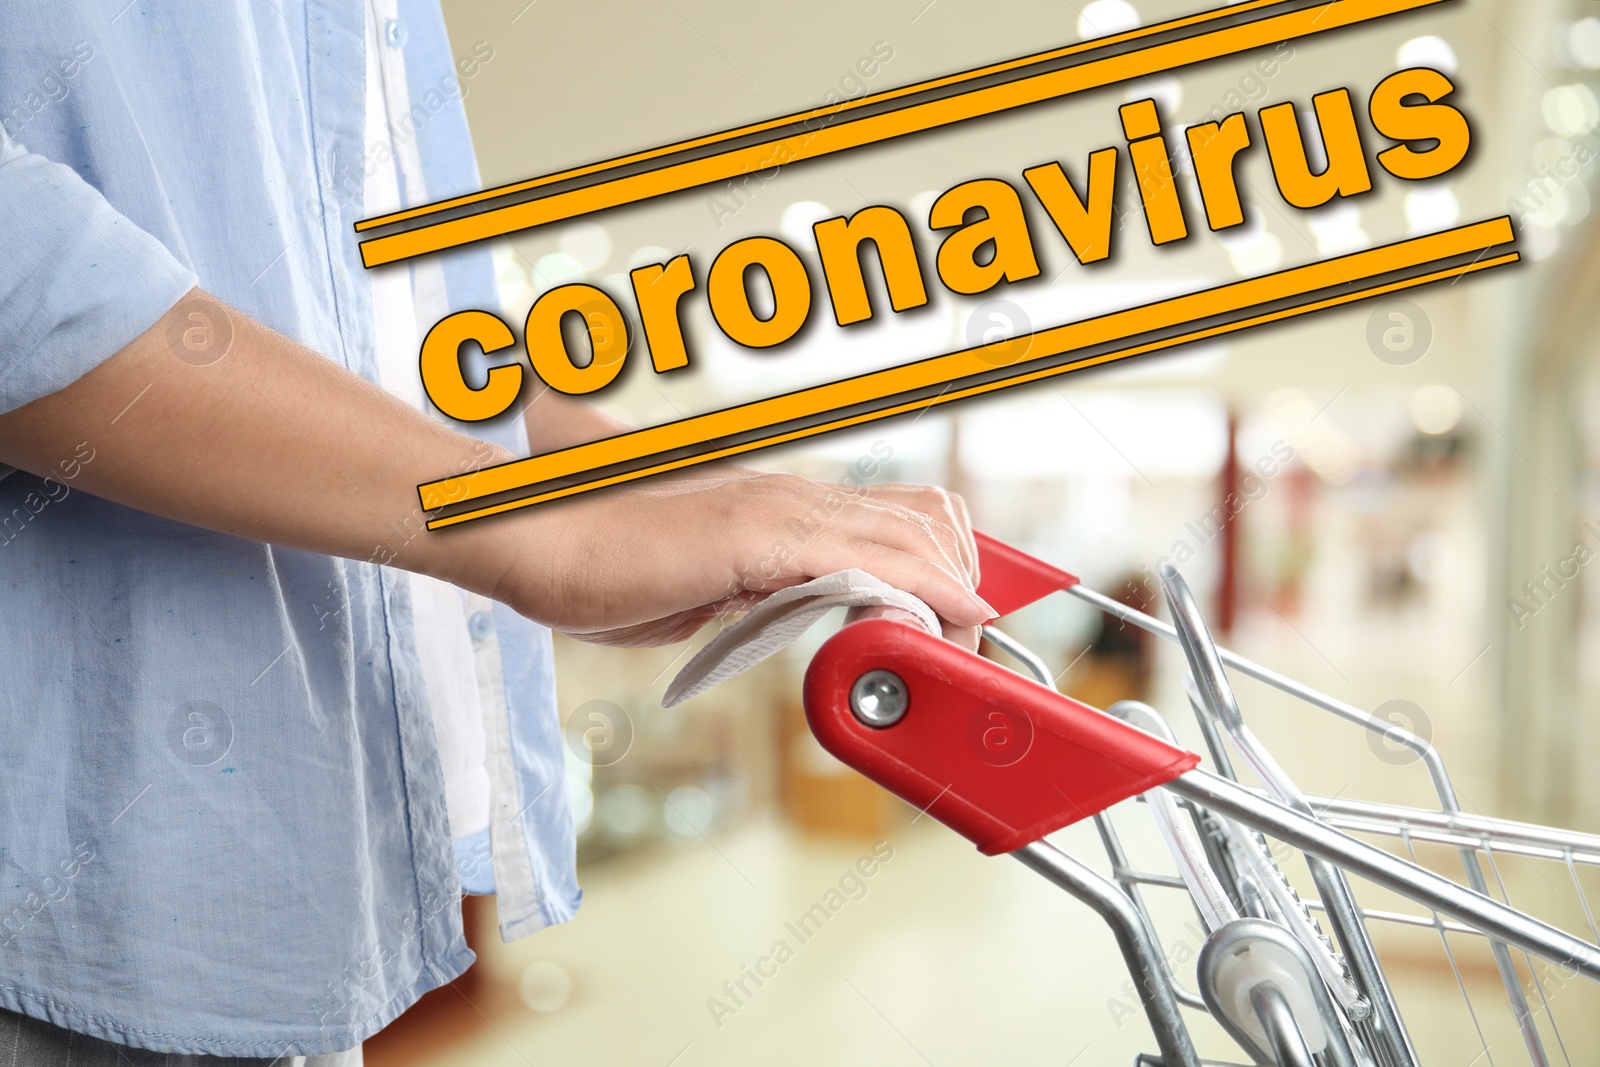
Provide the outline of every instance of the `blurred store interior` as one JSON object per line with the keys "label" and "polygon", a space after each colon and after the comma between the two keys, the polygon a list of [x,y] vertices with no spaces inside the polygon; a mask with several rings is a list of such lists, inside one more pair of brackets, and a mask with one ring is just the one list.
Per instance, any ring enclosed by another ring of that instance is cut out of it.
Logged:
{"label": "blurred store interior", "polygon": [[[688,250],[700,269],[739,237],[783,234],[817,275],[811,223],[880,203],[917,220],[944,188],[1058,159],[1076,176],[1091,150],[1122,143],[1116,107],[1149,95],[1173,131],[1206,118],[1348,87],[1357,99],[1403,66],[1449,72],[1475,138],[1469,161],[1442,180],[1411,184],[1375,172],[1373,192],[1309,213],[1285,206],[1261,151],[1240,156],[1247,225],[1154,249],[1137,210],[1119,220],[1111,261],[1083,268],[1032,204],[1041,277],[964,299],[930,284],[931,307],[840,330],[821,309],[802,340],[769,352],[743,351],[718,332],[703,300],[684,303],[692,369],[659,375],[638,359],[599,402],[640,426],[1507,213],[1512,215],[1522,264],[765,452],[750,463],[838,481],[865,457],[874,481],[934,482],[964,494],[979,527],[1069,569],[1104,593],[1153,606],[1157,562],[1178,563],[1223,644],[1434,741],[1467,809],[1599,832],[1600,586],[1587,564],[1600,555],[1600,414],[1593,356],[1600,263],[1592,189],[1600,112],[1600,11],[1576,0],[1454,0],[1296,43],[1264,73],[1257,52],[1024,109],[1002,117],[784,169],[769,180],[706,188],[511,237],[495,250],[508,320],[517,323],[539,292],[579,279],[626,295],[628,269]],[[468,916],[480,963],[367,1046],[370,1067],[539,1065],[1128,1063],[1154,1047],[1110,935],[1090,911],[1009,860],[991,859],[834,761],[806,733],[798,693],[808,655],[839,623],[830,618],[778,658],[684,705],[663,711],[660,694],[695,646],[620,651],[557,637],[558,680],[586,899],[577,921],[506,946],[494,934],[493,901],[471,901]],[[455,51],[486,41],[494,54],[462,83],[486,187],[540,174],[1173,17],[1204,5],[1180,0],[747,4],[726,0],[445,0]],[[1527,1062],[1482,939],[1424,929],[1388,932],[1378,941],[1425,1064]],[[1008,619],[1008,629],[1060,670],[1059,687],[1094,705],[1143,697],[1197,747],[1178,652],[1059,597]],[[1256,684],[1238,684],[1246,719],[1307,793],[1436,806],[1426,774],[1409,752]],[[1534,981],[1553,1063],[1600,1059],[1600,986]],[[1513,903],[1581,932],[1590,930],[1578,889],[1600,890],[1600,878],[1509,858],[1494,872]],[[1199,948],[1192,909],[1158,890],[1152,901],[1179,966]],[[1115,813],[1133,851],[1170,870],[1145,810],[1130,801]],[[832,892],[846,903],[802,943],[785,926]],[[1060,846],[1105,870],[1094,830],[1079,825],[1056,836]],[[794,950],[736,999],[728,991],[782,939]],[[1205,1017],[1189,1013],[1202,1050],[1229,1048]],[[1358,884],[1368,907],[1410,907]],[[936,236],[913,227],[931,264]]]}

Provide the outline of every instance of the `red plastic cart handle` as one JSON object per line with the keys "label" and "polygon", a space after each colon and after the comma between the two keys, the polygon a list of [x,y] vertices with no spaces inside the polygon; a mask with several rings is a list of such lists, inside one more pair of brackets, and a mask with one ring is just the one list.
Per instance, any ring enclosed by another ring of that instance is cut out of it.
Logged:
{"label": "red plastic cart handle", "polygon": [[887,619],[869,619],[847,626],[826,641],[810,663],[803,687],[808,724],[825,749],[838,759],[976,843],[985,855],[1009,852],[1180,775],[1199,763],[1198,757],[916,627]]}
{"label": "red plastic cart handle", "polygon": [[1003,617],[1054,592],[1065,590],[1080,583],[1077,577],[1027,554],[981,532],[975,532],[981,578],[978,594]]}

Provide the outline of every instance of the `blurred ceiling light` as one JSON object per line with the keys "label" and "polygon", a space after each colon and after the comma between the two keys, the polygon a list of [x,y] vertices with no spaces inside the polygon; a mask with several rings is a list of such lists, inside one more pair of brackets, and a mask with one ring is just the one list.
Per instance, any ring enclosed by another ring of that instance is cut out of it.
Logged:
{"label": "blurred ceiling light", "polygon": [[630,425],[637,421],[637,413],[631,406],[618,401],[593,402],[592,406],[601,411],[615,421]]}
{"label": "blurred ceiling light", "polygon": [[597,800],[598,823],[611,835],[624,838],[637,836],[649,829],[653,820],[653,805],[641,787],[631,784],[623,784],[603,792]]}
{"label": "blurred ceiling light", "polygon": [[1266,414],[1269,419],[1284,429],[1304,422],[1308,422],[1316,415],[1317,409],[1310,399],[1298,389],[1287,388],[1276,391],[1268,396],[1264,404]]}
{"label": "blurred ceiling light", "polygon": [[1307,222],[1317,242],[1319,253],[1324,256],[1336,255],[1366,247],[1370,240],[1361,225],[1360,208],[1347,201],[1341,200],[1307,214]]}
{"label": "blurred ceiling light", "polygon": [[1600,69],[1600,17],[1590,16],[1573,23],[1568,32],[1567,44],[1573,58],[1579,65],[1589,69]]}
{"label": "blurred ceiling light", "polygon": [[1136,28],[1142,23],[1138,11],[1126,0],[1095,0],[1081,10],[1076,26],[1080,38],[1087,39],[1112,35]]}
{"label": "blurred ceiling light", "polygon": [[827,465],[849,469],[860,462],[867,471],[878,468],[886,463],[913,464],[938,459],[948,454],[950,439],[950,420],[948,415],[935,408],[912,419],[884,423],[859,429],[823,434],[793,448],[794,454],[816,459]]}
{"label": "blurred ceiling light", "polygon": [[634,251],[628,261],[628,271],[639,268],[639,267],[654,264],[667,264],[674,255],[666,249],[658,246],[642,246]]}
{"label": "blurred ceiling light", "polygon": [[612,248],[612,240],[607,230],[601,225],[591,222],[579,222],[566,227],[561,231],[558,241],[559,250],[575,259],[586,273],[597,270],[609,259]]}
{"label": "blurred ceiling light", "polygon": [[1359,453],[1355,445],[1348,437],[1341,435],[1336,446],[1305,453],[1303,457],[1310,468],[1319,478],[1330,485],[1341,486],[1353,482],[1360,469]]}
{"label": "blurred ceiling light", "polygon": [[538,295],[533,288],[524,281],[497,281],[497,292],[502,308],[514,318],[526,309],[531,307]]}
{"label": "blurred ceiling light", "polygon": [[1522,175],[1508,184],[1508,197],[1521,220],[1533,224],[1525,229],[1539,227],[1550,228],[1578,223],[1590,212],[1590,196],[1584,180],[1595,156],[1584,142],[1561,137],[1546,137],[1537,142],[1533,149],[1534,176]]}
{"label": "blurred ceiling light", "polygon": [[586,276],[586,271],[576,257],[564,252],[557,252],[542,256],[533,265],[531,284],[541,292],[563,285],[583,281]]}
{"label": "blurred ceiling light", "polygon": [[1226,457],[1228,428],[1226,408],[1216,394],[1202,390],[1044,390],[963,411],[958,445],[962,468],[976,478],[1006,482],[1063,477],[1202,480],[1215,477]]}
{"label": "blurred ceiling light", "polygon": [[[1137,79],[1128,83],[1125,92],[1125,99],[1130,102],[1149,98],[1155,100],[1160,116],[1169,117],[1175,116],[1181,106],[1183,98],[1183,88],[1178,78],[1170,75],[1163,75]],[[1175,154],[1186,159],[1186,153]],[[1180,160],[1174,159],[1175,165]]]}
{"label": "blurred ceiling light", "polygon": [[812,226],[817,222],[832,217],[835,213],[825,205],[814,201],[800,201],[791,204],[783,210],[780,222],[781,233],[792,244],[802,245],[814,241]]}
{"label": "blurred ceiling light", "polygon": [[543,1013],[556,1011],[566,1004],[572,991],[572,981],[567,971],[556,963],[540,961],[528,965],[521,974],[518,984],[519,997],[530,1010]]}
{"label": "blurred ceiling light", "polygon": [[1561,236],[1558,230],[1542,226],[1529,226],[1523,228],[1519,236],[1519,245],[1533,261],[1543,261],[1558,252],[1561,243]]}
{"label": "blurred ceiling light", "polygon": [[1407,193],[1404,202],[1404,212],[1411,234],[1428,233],[1448,228],[1457,222],[1460,216],[1460,206],[1456,196],[1448,184],[1418,186]]}
{"label": "blurred ceiling light", "polygon": [[1449,74],[1457,70],[1457,60],[1454,50],[1447,41],[1437,35],[1425,35],[1408,40],[1401,45],[1396,54],[1397,61],[1402,68],[1427,67]]}
{"label": "blurred ceiling light", "polygon": [[1246,247],[1257,242],[1266,231],[1264,219],[1260,211],[1251,205],[1245,204],[1243,210],[1244,222],[1235,226],[1216,231],[1215,236],[1218,242],[1225,248],[1229,250]]}
{"label": "blurred ceiling light", "polygon": [[1530,178],[1523,187],[1537,194],[1530,197],[1529,209],[1520,220],[1528,224],[1523,229],[1529,230],[1537,228],[1554,229],[1566,221],[1571,213],[1571,206],[1566,188],[1547,178],[1542,181]]}
{"label": "blurred ceiling light", "polygon": [[1542,96],[1541,111],[1546,123],[1553,132],[1565,137],[1578,137],[1588,133],[1600,124],[1600,102],[1589,87],[1581,83],[1574,83],[1548,89]]}
{"label": "blurred ceiling light", "polygon": [[[1532,155],[1535,168],[1542,173],[1557,172],[1549,177],[1559,182],[1563,173],[1570,174],[1576,173],[1588,160],[1592,160],[1593,154],[1587,151],[1587,144],[1580,148],[1580,142],[1564,137],[1551,136],[1542,138],[1535,143]],[[1587,155],[1587,160],[1580,155]]]}
{"label": "blurred ceiling light", "polygon": [[1248,277],[1269,273],[1278,269],[1283,263],[1282,244],[1276,236],[1264,230],[1257,240],[1247,245],[1230,249],[1229,254],[1233,266],[1240,275]]}
{"label": "blurred ceiling light", "polygon": [[1274,446],[1285,440],[1280,428],[1276,423],[1256,413],[1246,413],[1239,423],[1237,429],[1238,462],[1245,466],[1250,466],[1259,458],[1270,454]]}
{"label": "blurred ceiling light", "polygon": [[1281,242],[1266,228],[1262,213],[1248,205],[1244,209],[1245,223],[1219,231],[1215,235],[1219,243],[1228,251],[1235,270],[1242,275],[1250,276],[1274,270],[1282,263],[1283,254]]}
{"label": "blurred ceiling light", "polygon": [[1329,484],[1342,485],[1353,480],[1360,467],[1360,451],[1355,442],[1302,392],[1296,389],[1278,390],[1268,397],[1265,406],[1267,419],[1276,425],[1283,439],[1287,441],[1297,457],[1321,479]]}
{"label": "blurred ceiling light", "polygon": [[1590,196],[1587,186],[1580,182],[1574,182],[1566,187],[1567,201],[1567,212],[1563,221],[1567,225],[1573,225],[1586,218],[1590,210]]}
{"label": "blurred ceiling light", "polygon": [[644,413],[643,424],[648,426],[662,424],[682,418],[685,413],[683,408],[665,399],[663,402],[653,405]]}
{"label": "blurred ceiling light", "polygon": [[495,270],[497,281],[504,282],[519,280],[525,285],[527,280],[526,273],[513,247],[507,241],[494,241],[492,245],[491,257]]}
{"label": "blurred ceiling light", "polygon": [[1558,218],[1551,218],[1546,225],[1574,225],[1588,216],[1591,206],[1591,196],[1586,179],[1593,177],[1594,150],[1587,140],[1575,141],[1559,137],[1541,139],[1534,147],[1534,168],[1542,176],[1526,188],[1535,197],[1541,190],[1558,189]]}
{"label": "blurred ceiling light", "polygon": [[497,293],[502,307],[514,311],[531,305],[536,295],[529,283],[527,271],[508,242],[495,242],[492,256],[495,269]]}
{"label": "blurred ceiling light", "polygon": [[664,812],[664,820],[669,830],[682,837],[700,837],[711,827],[713,819],[713,805],[709,794],[698,786],[686,785],[674,789],[667,797]]}
{"label": "blurred ceiling light", "polygon": [[1409,411],[1413,424],[1422,434],[1435,435],[1447,433],[1459,424],[1463,410],[1460,394],[1452,387],[1439,384],[1430,384],[1419,388],[1413,393],[1409,405]]}

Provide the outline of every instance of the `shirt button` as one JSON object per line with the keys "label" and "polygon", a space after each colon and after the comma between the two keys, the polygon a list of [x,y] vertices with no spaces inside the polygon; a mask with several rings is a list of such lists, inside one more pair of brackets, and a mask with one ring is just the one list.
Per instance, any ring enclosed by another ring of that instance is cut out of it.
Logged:
{"label": "shirt button", "polygon": [[492,621],[485,612],[478,611],[471,614],[468,620],[468,626],[469,632],[473,638],[480,641],[485,640],[493,633]]}
{"label": "shirt button", "polygon": [[386,19],[385,28],[385,40],[390,47],[397,48],[403,47],[408,37],[408,32],[403,22],[397,18]]}

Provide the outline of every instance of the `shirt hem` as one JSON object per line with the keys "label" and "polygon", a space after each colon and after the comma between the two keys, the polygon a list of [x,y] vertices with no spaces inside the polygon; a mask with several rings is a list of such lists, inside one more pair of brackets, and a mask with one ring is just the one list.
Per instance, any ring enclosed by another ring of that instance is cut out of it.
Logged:
{"label": "shirt hem", "polygon": [[354,1049],[385,1027],[429,991],[447,984],[464,973],[477,957],[464,944],[446,960],[424,966],[408,988],[392,997],[381,1009],[362,1024],[339,1028],[317,1027],[280,1041],[201,1038],[162,1033],[123,1025],[98,1015],[86,1014],[12,985],[0,984],[0,1008],[96,1038],[129,1047],[172,1054],[269,1058],[273,1057],[329,1055]]}
{"label": "shirt hem", "polygon": [[569,900],[556,901],[547,898],[541,901],[536,911],[526,916],[500,921],[499,930],[503,943],[509,943],[539,932],[545,929],[570,922],[575,918],[582,899],[581,889]]}

